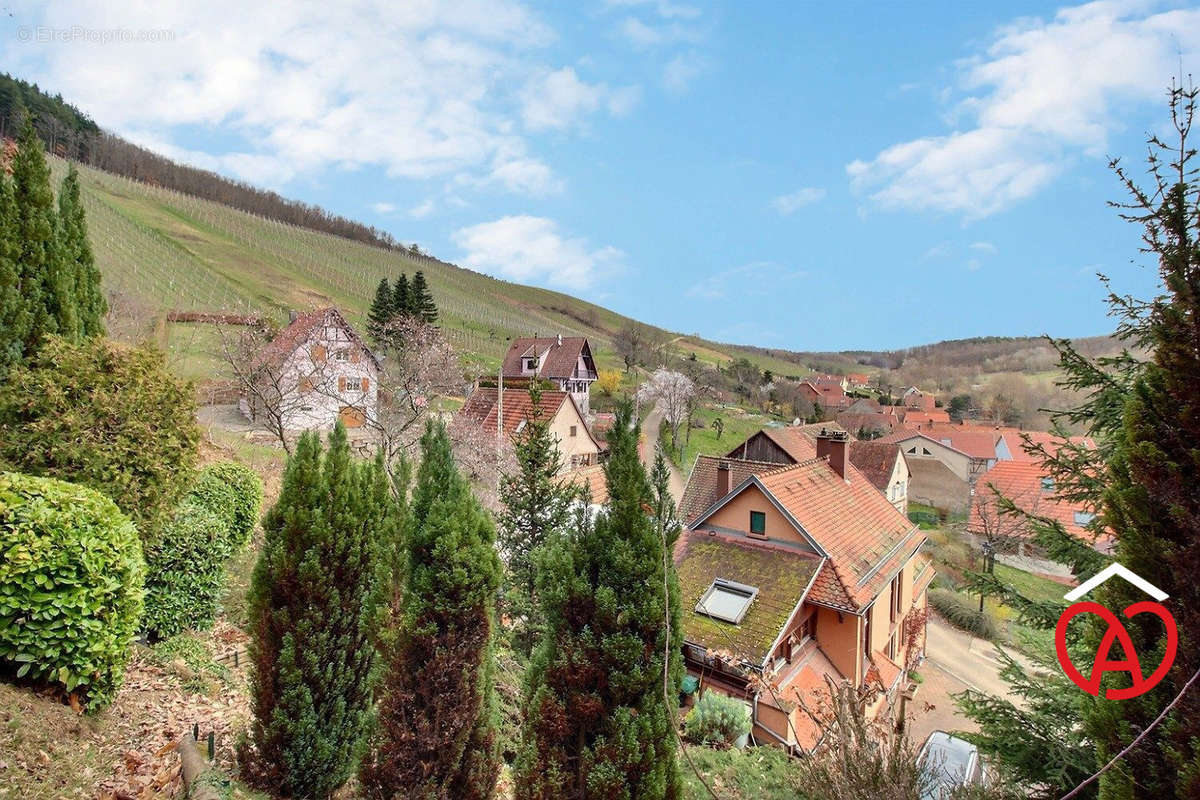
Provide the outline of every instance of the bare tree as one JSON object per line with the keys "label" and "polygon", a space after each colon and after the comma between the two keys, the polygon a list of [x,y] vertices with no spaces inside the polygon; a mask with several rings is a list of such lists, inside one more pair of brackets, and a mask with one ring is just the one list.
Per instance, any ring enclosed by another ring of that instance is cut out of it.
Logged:
{"label": "bare tree", "polygon": [[660,368],[638,389],[638,401],[657,405],[662,412],[664,420],[671,426],[672,446],[677,452],[680,426],[688,419],[696,393],[696,387],[692,380],[681,373]]}
{"label": "bare tree", "polygon": [[267,350],[271,340],[269,331],[256,327],[239,327],[236,331],[220,324],[217,328],[222,356],[240,396],[239,406],[243,414],[274,436],[288,455],[292,452],[293,419],[304,412],[307,402],[306,391],[326,383],[322,361],[311,354],[293,359],[271,358]]}
{"label": "bare tree", "polygon": [[448,427],[448,432],[451,438],[454,458],[462,474],[470,480],[482,505],[497,514],[502,506],[499,495],[499,485],[501,476],[514,470],[516,466],[512,444],[507,438],[500,439],[495,430],[486,430],[478,421],[459,415],[454,418]]}
{"label": "bare tree", "polygon": [[648,328],[640,323],[632,322],[617,331],[613,340],[614,347],[623,360],[626,372],[630,371],[644,360]]}

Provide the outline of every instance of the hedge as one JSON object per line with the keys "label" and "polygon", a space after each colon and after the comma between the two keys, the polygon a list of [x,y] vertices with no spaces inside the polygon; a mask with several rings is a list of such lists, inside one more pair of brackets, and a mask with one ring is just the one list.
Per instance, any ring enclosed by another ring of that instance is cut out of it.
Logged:
{"label": "hedge", "polygon": [[998,630],[995,620],[985,612],[981,614],[977,606],[977,600],[954,591],[943,589],[930,589],[928,601],[935,611],[956,627],[986,639],[996,639]]}
{"label": "hedge", "polygon": [[107,706],[121,682],[143,611],[144,562],[137,529],[110,499],[91,489],[58,480],[11,473],[0,473],[0,662],[16,669],[16,676],[61,683],[67,692],[78,693],[89,712]]}
{"label": "hedge", "polygon": [[263,497],[263,483],[254,471],[236,462],[224,461],[206,466],[200,471],[189,495],[226,519],[229,528],[228,549],[230,554],[237,552],[245,545],[258,521]]}
{"label": "hedge", "polygon": [[209,627],[217,615],[224,582],[224,565],[229,552],[227,548],[228,525],[224,519],[199,503],[189,499],[178,507],[153,544],[147,545],[146,609],[142,627],[145,632],[155,638],[167,638],[188,629],[201,629]]}

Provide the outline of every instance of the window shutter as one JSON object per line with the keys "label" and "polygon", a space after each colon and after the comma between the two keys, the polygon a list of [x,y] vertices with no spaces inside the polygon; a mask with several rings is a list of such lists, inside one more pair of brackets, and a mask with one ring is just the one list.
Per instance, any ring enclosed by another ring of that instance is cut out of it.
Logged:
{"label": "window shutter", "polygon": [[323,345],[318,345],[313,348],[313,360],[317,362],[324,362],[326,359],[326,349]]}
{"label": "window shutter", "polygon": [[345,391],[346,385],[346,380],[344,376],[339,376],[338,381],[338,388],[340,392]]}
{"label": "window shutter", "polygon": [[369,379],[365,377],[361,378],[361,391],[365,393],[369,390]]}

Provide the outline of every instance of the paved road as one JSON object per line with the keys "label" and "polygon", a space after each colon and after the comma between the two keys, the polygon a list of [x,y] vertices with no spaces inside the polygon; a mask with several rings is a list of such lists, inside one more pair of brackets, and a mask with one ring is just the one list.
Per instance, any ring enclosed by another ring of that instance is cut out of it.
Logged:
{"label": "paved road", "polygon": [[[639,447],[641,459],[648,469],[652,468],[654,462],[655,446],[658,441],[660,427],[663,421],[661,412],[656,406],[642,419],[642,437]],[[677,504],[682,497],[684,486],[684,480],[678,469],[668,460],[668,465],[670,472],[669,488]]]}

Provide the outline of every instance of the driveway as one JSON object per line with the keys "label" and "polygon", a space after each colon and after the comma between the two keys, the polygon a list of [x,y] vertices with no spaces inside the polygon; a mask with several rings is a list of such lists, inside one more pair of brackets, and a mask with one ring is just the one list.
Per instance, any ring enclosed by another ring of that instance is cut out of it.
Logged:
{"label": "driveway", "polygon": [[[643,417],[641,429],[642,435],[639,445],[639,453],[642,461],[648,471],[653,467],[655,452],[655,446],[659,439],[659,430],[663,422],[662,412],[656,406]],[[680,472],[668,458],[667,465],[670,473],[669,484],[669,489],[677,505],[682,497],[684,489],[684,481]]]}

